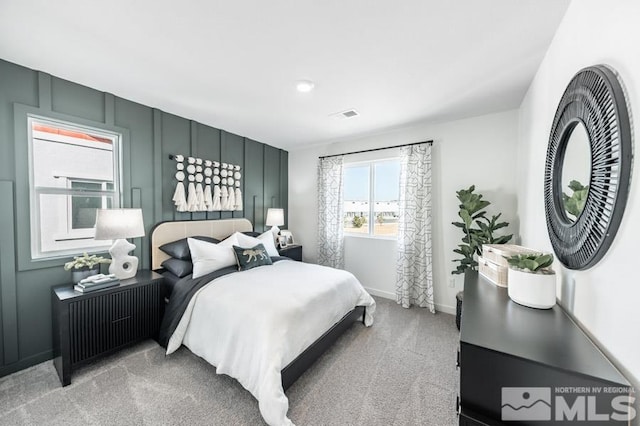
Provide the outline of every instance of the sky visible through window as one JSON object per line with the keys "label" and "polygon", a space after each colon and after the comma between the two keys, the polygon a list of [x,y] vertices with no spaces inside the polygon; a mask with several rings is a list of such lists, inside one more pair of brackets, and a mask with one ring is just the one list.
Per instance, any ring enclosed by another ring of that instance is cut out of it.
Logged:
{"label": "sky visible through window", "polygon": [[[375,201],[395,201],[399,199],[399,182],[400,166],[399,161],[375,162],[375,173],[376,177],[375,188]],[[344,201],[368,201],[369,197],[369,169],[367,164],[362,166],[345,167],[344,186]]]}

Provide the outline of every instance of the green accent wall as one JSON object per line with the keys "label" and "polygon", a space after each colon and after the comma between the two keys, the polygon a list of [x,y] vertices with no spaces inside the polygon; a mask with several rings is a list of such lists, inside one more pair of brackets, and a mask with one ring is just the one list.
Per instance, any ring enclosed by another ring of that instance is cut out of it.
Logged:
{"label": "green accent wall", "polygon": [[[116,131],[123,133],[123,206],[142,208],[147,235],[156,222],[170,220],[191,220],[247,217],[258,231],[263,231],[267,207],[288,207],[288,153],[280,149],[147,106],[8,62],[0,61],[0,377],[52,358],[51,287],[69,283],[71,273],[61,268],[69,258],[32,262],[30,255],[29,204],[26,114],[34,114]],[[175,161],[169,159],[169,154],[179,154],[241,165],[244,210],[236,212],[177,213],[171,200],[175,187]],[[149,240],[145,237],[133,240],[137,247],[134,253],[140,258],[141,268],[149,268]]]}

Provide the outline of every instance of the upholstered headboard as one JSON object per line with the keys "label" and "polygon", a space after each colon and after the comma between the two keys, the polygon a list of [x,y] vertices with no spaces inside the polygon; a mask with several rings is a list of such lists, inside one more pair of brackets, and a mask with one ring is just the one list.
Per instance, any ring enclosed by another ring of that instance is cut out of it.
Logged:
{"label": "upholstered headboard", "polygon": [[170,257],[159,248],[160,246],[183,238],[197,236],[208,236],[222,240],[235,232],[243,232],[252,231],[253,227],[250,221],[244,218],[236,218],[234,219],[202,220],[161,222],[155,226],[151,232],[151,268],[154,270],[161,268],[161,263]]}

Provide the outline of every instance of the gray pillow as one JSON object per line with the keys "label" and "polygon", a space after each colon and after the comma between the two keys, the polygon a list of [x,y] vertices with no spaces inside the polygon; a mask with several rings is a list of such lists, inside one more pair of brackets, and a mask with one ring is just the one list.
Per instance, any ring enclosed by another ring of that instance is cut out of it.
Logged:
{"label": "gray pillow", "polygon": [[[159,247],[161,250],[173,258],[183,260],[191,260],[191,255],[187,241],[187,238],[186,238],[169,243],[165,244]],[[195,236],[190,238],[196,239],[216,244],[220,242],[220,240],[211,237],[203,236]]]}
{"label": "gray pillow", "polygon": [[237,262],[239,271],[247,270],[256,267],[266,265],[271,265],[272,261],[263,244],[257,244],[256,246],[249,248],[245,248],[233,245],[233,247]]}
{"label": "gray pillow", "polygon": [[192,273],[193,266],[191,261],[170,258],[162,262],[161,266],[178,277],[181,278],[186,276]]}

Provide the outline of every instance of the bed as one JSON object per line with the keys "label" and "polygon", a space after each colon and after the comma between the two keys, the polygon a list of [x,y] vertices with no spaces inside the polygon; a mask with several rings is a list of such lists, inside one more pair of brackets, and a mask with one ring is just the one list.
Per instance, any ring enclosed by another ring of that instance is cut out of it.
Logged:
{"label": "bed", "polygon": [[[366,326],[372,325],[375,302],[353,275],[345,271],[299,262],[284,258],[272,257],[273,265],[237,272],[236,266],[220,269],[195,279],[190,275],[172,279],[174,287],[166,292],[168,301],[159,341],[167,350],[167,356],[183,345],[216,367],[217,373],[231,375],[258,400],[260,411],[265,421],[271,425],[292,425],[287,417],[288,401],[284,392],[345,331],[360,318]],[[222,219],[216,220],[163,222],[157,225],[151,232],[151,268],[164,273],[163,266],[172,258],[159,247],[190,237],[222,239],[235,233],[250,233],[254,230],[248,219]]]}

